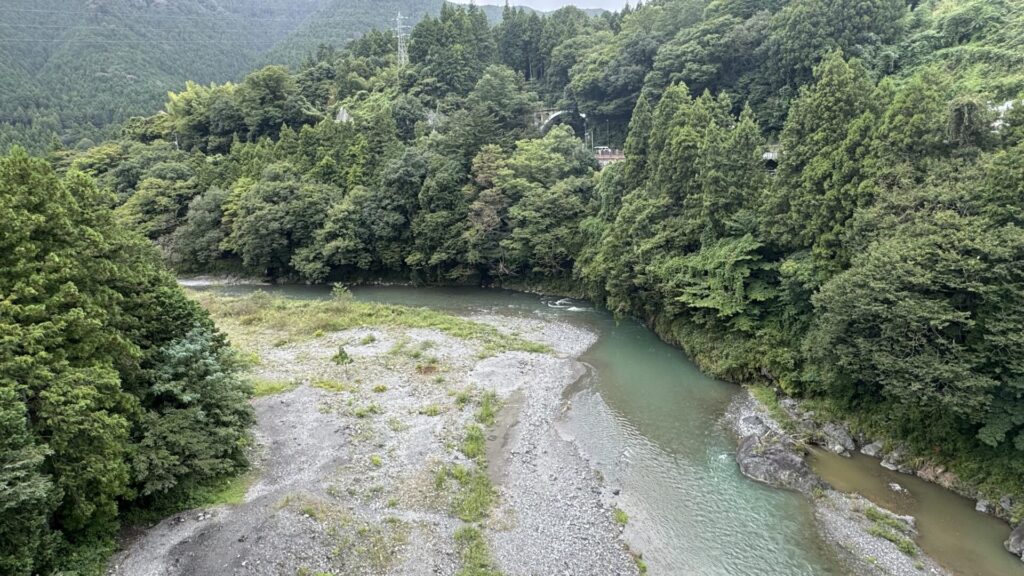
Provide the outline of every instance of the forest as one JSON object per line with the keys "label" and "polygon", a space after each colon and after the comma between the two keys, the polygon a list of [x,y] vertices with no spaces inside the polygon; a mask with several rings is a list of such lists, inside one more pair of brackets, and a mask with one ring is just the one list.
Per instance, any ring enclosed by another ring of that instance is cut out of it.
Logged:
{"label": "forest", "polygon": [[[593,14],[569,7],[544,15],[507,6],[495,27],[480,8],[446,4],[410,29],[407,65],[399,65],[393,31],[371,31],[343,47],[319,46],[295,66],[267,65],[232,83],[182,85],[156,114],[126,120],[114,138],[83,151],[54,142],[40,159],[16,147],[0,164],[2,242],[0,276],[0,383],[4,481],[10,493],[0,525],[0,571],[21,574],[67,568],[95,542],[111,542],[120,509],[154,506],[244,465],[245,425],[250,420],[232,356],[206,317],[175,288],[173,274],[226,273],[310,283],[388,281],[529,288],[583,296],[618,315],[637,317],[686,351],[710,374],[733,382],[768,384],[789,395],[822,400],[838,413],[947,465],[985,491],[1024,502],[1024,166],[1024,12],[1020,0],[656,0],[618,12]],[[594,143],[624,149],[625,160],[600,169],[583,131]],[[533,113],[546,107],[572,112],[542,131]]]}
{"label": "forest", "polygon": [[387,28],[399,9],[415,19],[440,10],[441,0],[401,0],[391,6],[363,0],[116,0],[8,0],[0,12],[0,109],[0,150],[16,143],[36,152],[45,151],[55,140],[70,147],[88,148],[116,134],[116,126],[133,116],[150,114],[166,97],[167,92],[190,80],[205,83],[238,79],[257,66],[269,63],[296,65],[321,43],[341,45],[372,28]]}

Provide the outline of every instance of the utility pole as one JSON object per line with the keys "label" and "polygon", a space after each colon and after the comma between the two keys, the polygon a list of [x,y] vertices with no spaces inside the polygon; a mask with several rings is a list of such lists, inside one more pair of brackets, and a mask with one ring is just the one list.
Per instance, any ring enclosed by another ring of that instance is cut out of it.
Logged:
{"label": "utility pole", "polygon": [[396,17],[396,25],[395,32],[397,39],[398,52],[397,55],[397,61],[399,68],[404,68],[408,63],[408,51],[407,46],[408,36],[406,32],[407,28],[404,24],[405,19],[399,11]]}

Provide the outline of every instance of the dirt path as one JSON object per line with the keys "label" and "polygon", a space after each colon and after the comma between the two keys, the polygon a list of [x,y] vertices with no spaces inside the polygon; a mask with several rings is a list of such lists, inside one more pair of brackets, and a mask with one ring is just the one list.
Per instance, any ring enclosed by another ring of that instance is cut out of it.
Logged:
{"label": "dirt path", "polygon": [[[597,479],[571,443],[558,436],[554,424],[563,408],[560,392],[582,373],[576,358],[594,342],[593,334],[561,322],[488,316],[475,319],[552,346],[554,354],[507,353],[481,359],[482,347],[433,330],[361,329],[329,334],[305,343],[274,346],[274,334],[246,335],[261,361],[253,373],[258,383],[295,386],[287,391],[256,399],[258,446],[256,477],[242,504],[185,512],[146,530],[111,561],[110,573],[117,576],[388,574],[417,575],[454,574],[464,567],[465,543],[454,536],[463,525],[478,526],[493,565],[507,575],[590,574],[636,574],[636,567],[625,548]],[[466,432],[476,423],[489,390],[511,402],[487,433],[496,497],[480,523],[466,511],[475,496],[464,478],[482,463],[463,454]],[[352,362],[339,364],[331,359],[343,345]]]}

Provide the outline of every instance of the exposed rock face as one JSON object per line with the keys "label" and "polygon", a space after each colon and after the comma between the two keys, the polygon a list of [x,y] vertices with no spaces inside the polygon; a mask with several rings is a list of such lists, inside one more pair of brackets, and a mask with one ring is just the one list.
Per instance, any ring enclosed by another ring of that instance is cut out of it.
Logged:
{"label": "exposed rock face", "polygon": [[1005,547],[1010,553],[1020,557],[1024,561],[1024,523],[1021,523],[1010,535],[1008,539],[1004,544]]}
{"label": "exposed rock face", "polygon": [[864,445],[860,450],[861,453],[866,455],[870,457],[878,457],[881,453],[883,449],[883,443],[876,441],[869,444]]}
{"label": "exposed rock face", "polygon": [[906,454],[904,448],[900,447],[897,447],[883,458],[881,465],[887,469],[907,474],[911,474],[915,471],[913,469],[906,460]]}
{"label": "exposed rock face", "polygon": [[739,446],[736,457],[741,473],[752,479],[776,487],[794,490],[809,494],[817,488],[828,488],[826,484],[816,475],[807,463],[800,448],[792,438],[781,429],[779,425],[763,412],[755,400],[748,395],[731,406],[727,422],[739,438]]}
{"label": "exposed rock face", "polygon": [[820,428],[820,433],[823,439],[825,447],[835,453],[849,457],[851,451],[856,450],[856,445],[849,432],[844,425],[838,423],[830,422]]}
{"label": "exposed rock face", "polygon": [[[899,516],[872,504],[859,495],[842,493],[831,489],[806,463],[801,446],[750,395],[743,395],[730,406],[726,421],[740,439],[736,460],[742,473],[752,479],[776,487],[791,489],[810,495],[818,527],[826,542],[838,553],[849,569],[848,573],[866,576],[948,576],[947,572],[918,549],[911,556],[890,541],[874,532],[874,521],[866,517],[864,510],[872,508],[892,519],[891,524],[904,536],[912,538],[916,532],[914,518],[907,516]],[[783,400],[780,404],[794,419],[798,435],[816,431],[818,439],[823,436],[808,413],[800,412],[795,402]],[[907,491],[901,486],[895,485],[903,494]]]}
{"label": "exposed rock face", "polygon": [[750,478],[773,486],[795,490],[807,494],[818,488],[825,488],[826,484],[811,470],[793,442],[787,438],[770,434],[763,436],[750,435],[741,440],[736,459],[742,473]]}

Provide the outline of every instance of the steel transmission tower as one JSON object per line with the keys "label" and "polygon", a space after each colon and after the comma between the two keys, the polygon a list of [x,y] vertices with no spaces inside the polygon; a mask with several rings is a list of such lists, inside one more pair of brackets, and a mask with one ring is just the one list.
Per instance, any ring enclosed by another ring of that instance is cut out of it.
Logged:
{"label": "steel transmission tower", "polygon": [[398,66],[401,68],[405,67],[408,63],[408,49],[407,45],[408,41],[407,27],[404,23],[405,19],[399,11],[396,17],[396,26],[395,31],[397,39],[398,53],[397,52]]}

